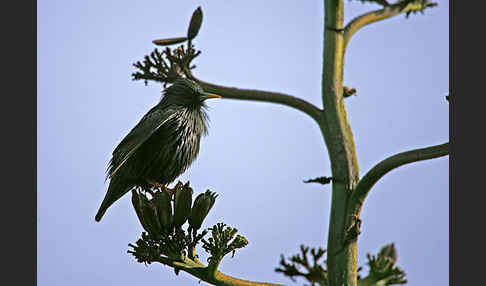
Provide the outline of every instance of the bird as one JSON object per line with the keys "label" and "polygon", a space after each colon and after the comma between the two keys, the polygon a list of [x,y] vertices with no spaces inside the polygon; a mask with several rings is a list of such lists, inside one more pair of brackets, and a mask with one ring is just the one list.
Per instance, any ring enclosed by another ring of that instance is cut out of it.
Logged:
{"label": "bird", "polygon": [[199,153],[201,137],[207,135],[209,118],[205,101],[212,98],[221,98],[220,95],[205,92],[199,84],[192,80],[180,77],[171,85],[162,91],[163,95],[160,101],[145,114],[138,124],[125,136],[114,150],[107,169],[107,176],[106,180],[110,179],[108,189],[96,215],[95,220],[99,222],[108,208],[125,194],[134,188],[139,187],[147,189],[151,186],[162,187],[166,186],[172,182],[188,168],[194,161]]}

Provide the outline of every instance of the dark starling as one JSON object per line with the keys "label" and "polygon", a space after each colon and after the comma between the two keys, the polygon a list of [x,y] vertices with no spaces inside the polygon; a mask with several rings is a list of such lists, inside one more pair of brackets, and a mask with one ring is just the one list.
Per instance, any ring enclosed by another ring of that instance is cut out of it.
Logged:
{"label": "dark starling", "polygon": [[204,92],[202,88],[192,80],[182,78],[163,91],[163,96],[159,103],[151,109],[129,133],[114,150],[107,171],[107,178],[111,179],[106,195],[94,219],[99,222],[106,210],[118,199],[135,187],[166,186],[172,182],[189,167],[198,155],[201,136],[206,135],[208,127],[205,100],[211,98],[219,98],[220,96]]}

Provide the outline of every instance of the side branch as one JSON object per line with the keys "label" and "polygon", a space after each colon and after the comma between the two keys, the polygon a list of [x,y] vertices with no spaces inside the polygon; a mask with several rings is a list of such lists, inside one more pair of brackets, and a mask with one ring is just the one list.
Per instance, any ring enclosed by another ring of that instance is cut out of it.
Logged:
{"label": "side branch", "polygon": [[160,263],[174,268],[180,270],[184,271],[202,280],[211,284],[219,286],[283,286],[280,284],[276,284],[243,280],[226,275],[218,271],[214,273],[208,273],[208,268],[203,264],[199,262],[195,262],[190,260],[186,258],[183,262],[177,262],[165,257],[160,257],[155,261]]}
{"label": "side branch", "polygon": [[449,154],[449,143],[444,143],[444,144],[418,149],[400,153],[387,158],[376,165],[359,181],[350,199],[349,210],[348,214],[356,214],[360,209],[367,195],[374,184],[387,173],[394,169],[406,164],[441,157]]}
{"label": "side branch", "polygon": [[[408,13],[422,11],[426,8],[436,6],[436,3],[416,1],[399,1],[398,3],[388,6],[383,9],[372,11],[357,17],[348,23],[344,29],[344,46],[346,47],[353,34],[358,30],[363,27],[369,24],[392,17],[399,14],[404,13]],[[406,6],[402,4],[409,2]]]}
{"label": "side branch", "polygon": [[303,112],[318,122],[320,122],[322,118],[321,119],[322,110],[310,103],[302,99],[281,93],[257,90],[243,89],[222,86],[202,81],[194,76],[190,72],[186,71],[186,76],[200,84],[203,89],[207,92],[215,93],[222,96],[223,98],[269,102],[282,104],[294,108]]}

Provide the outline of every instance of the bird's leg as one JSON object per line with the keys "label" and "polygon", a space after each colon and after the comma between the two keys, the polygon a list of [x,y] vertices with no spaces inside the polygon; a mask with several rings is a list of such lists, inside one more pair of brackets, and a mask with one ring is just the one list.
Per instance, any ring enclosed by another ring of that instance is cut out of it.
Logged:
{"label": "bird's leg", "polygon": [[174,189],[171,189],[165,186],[164,185],[157,182],[152,181],[148,179],[145,180],[151,185],[161,189],[165,189],[169,194],[172,197],[174,195],[175,191]]}
{"label": "bird's leg", "polygon": [[154,196],[154,192],[152,190],[151,191],[149,187],[145,186],[140,186],[136,188],[138,189],[136,190],[140,189],[140,192],[149,193],[152,197]]}
{"label": "bird's leg", "polygon": [[166,187],[164,187],[167,192],[168,192],[171,197],[173,197],[175,194],[175,188],[172,188],[172,189],[168,187],[164,186]]}
{"label": "bird's leg", "polygon": [[158,188],[164,188],[164,185],[161,184],[157,182],[147,179],[146,180],[149,184]]}

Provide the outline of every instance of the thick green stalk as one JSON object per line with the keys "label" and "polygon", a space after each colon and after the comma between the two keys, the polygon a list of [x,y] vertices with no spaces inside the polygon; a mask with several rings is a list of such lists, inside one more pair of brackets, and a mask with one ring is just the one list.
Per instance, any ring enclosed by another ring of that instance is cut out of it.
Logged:
{"label": "thick green stalk", "polygon": [[174,261],[164,257],[160,257],[152,262],[158,262],[178,269],[186,272],[196,277],[213,285],[220,286],[282,286],[281,284],[277,284],[261,282],[258,282],[240,279],[224,274],[218,271],[214,267],[207,267],[203,264],[199,262],[195,262],[189,259],[185,259],[182,261]]}
{"label": "thick green stalk", "polygon": [[330,157],[333,181],[330,219],[327,250],[328,284],[332,286],[350,285],[355,286],[357,282],[357,248],[356,241],[345,242],[346,230],[352,221],[351,218],[346,217],[348,199],[359,178],[359,173],[352,133],[347,118],[342,92],[343,88],[344,40],[342,31],[343,25],[343,0],[324,0],[324,55],[322,81],[322,93],[324,109],[323,119],[320,125]]}

